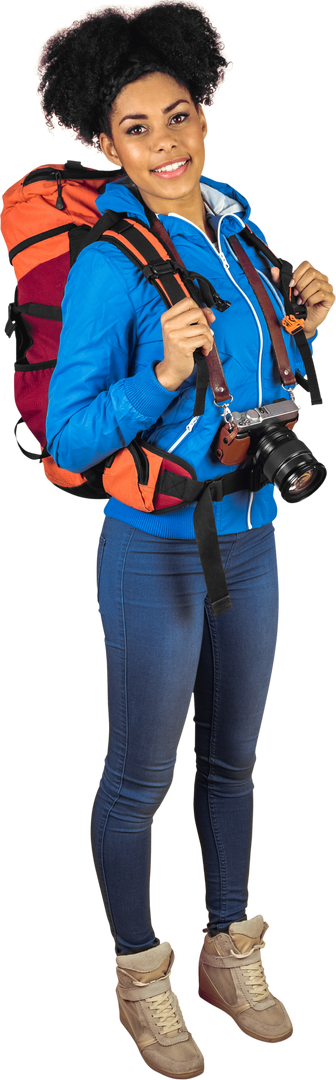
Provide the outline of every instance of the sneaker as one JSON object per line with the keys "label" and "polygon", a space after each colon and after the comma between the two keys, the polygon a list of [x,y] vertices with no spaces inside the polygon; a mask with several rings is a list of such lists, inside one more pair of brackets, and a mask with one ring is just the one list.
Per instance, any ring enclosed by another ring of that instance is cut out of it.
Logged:
{"label": "sneaker", "polygon": [[113,988],[116,1004],[117,1021],[130,1039],[142,1064],[164,1080],[195,1080],[206,1075],[207,1060],[199,1041],[190,1029],[182,1001],[176,992],[173,981],[173,973],[178,957],[172,942],[166,937],[161,943],[140,953],[121,954],[112,958],[117,982]]}
{"label": "sneaker", "polygon": [[197,978],[196,996],[201,1001],[224,1014],[245,1038],[273,1047],[294,1038],[296,1029],[292,1014],[286,1003],[272,990],[264,958],[264,952],[268,945],[266,936],[271,928],[271,922],[260,912],[239,922],[231,922],[227,933],[220,933],[211,938],[202,927],[203,940],[199,950],[196,966]]}

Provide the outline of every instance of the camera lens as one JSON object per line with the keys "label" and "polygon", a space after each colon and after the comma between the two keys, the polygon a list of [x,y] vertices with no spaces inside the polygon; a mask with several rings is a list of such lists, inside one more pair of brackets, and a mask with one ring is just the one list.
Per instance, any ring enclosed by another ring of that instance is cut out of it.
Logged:
{"label": "camera lens", "polygon": [[298,478],[293,480],[288,486],[288,490],[289,494],[294,494],[303,491],[309,487],[313,478],[316,473],[316,468],[314,467],[305,472]]}
{"label": "camera lens", "polygon": [[294,433],[281,423],[271,422],[258,437],[256,433],[251,442],[251,450],[257,462],[262,469],[269,482],[274,484],[278,487],[283,498],[288,502],[296,502],[307,497],[319,488],[326,476],[326,470],[323,464],[318,462],[308,448]]}

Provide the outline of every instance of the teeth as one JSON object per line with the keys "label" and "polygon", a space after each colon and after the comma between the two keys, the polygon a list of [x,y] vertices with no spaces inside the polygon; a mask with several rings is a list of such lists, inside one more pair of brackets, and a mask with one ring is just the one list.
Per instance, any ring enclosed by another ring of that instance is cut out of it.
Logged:
{"label": "teeth", "polygon": [[156,172],[163,172],[172,171],[176,170],[181,167],[185,164],[187,163],[187,158],[185,161],[181,161],[170,165],[165,166],[165,167],[154,170]]}

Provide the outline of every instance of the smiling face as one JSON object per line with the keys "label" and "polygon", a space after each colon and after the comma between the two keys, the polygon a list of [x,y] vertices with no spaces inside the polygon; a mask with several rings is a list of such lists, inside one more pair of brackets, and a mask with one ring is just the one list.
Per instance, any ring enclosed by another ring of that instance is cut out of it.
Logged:
{"label": "smiling face", "polygon": [[123,168],[137,186],[145,202],[154,212],[166,214],[175,211],[183,216],[198,215],[201,211],[202,200],[199,182],[204,163],[204,140],[207,130],[206,121],[201,105],[195,106],[187,89],[169,75],[155,72],[125,86],[116,98],[111,111],[111,136],[103,133],[100,137],[101,148],[108,160]]}

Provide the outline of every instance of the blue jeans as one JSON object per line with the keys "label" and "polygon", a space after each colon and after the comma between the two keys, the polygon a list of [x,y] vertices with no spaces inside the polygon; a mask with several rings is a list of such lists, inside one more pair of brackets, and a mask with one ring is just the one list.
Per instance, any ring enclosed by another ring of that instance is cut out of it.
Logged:
{"label": "blue jeans", "polygon": [[216,618],[211,615],[196,540],[163,539],[106,516],[99,541],[97,565],[98,597],[106,644],[110,730],[108,753],[92,811],[91,834],[94,862],[117,954],[133,953],[160,944],[151,925],[149,896],[151,823],[172,782],[177,748],[190,704],[194,692],[196,770],[194,812],[203,858],[210,935],[226,930],[231,921],[245,920],[252,826],[253,773],[256,746],[272,671],[278,623],[278,579],[273,525],[218,537],[233,608]]}

